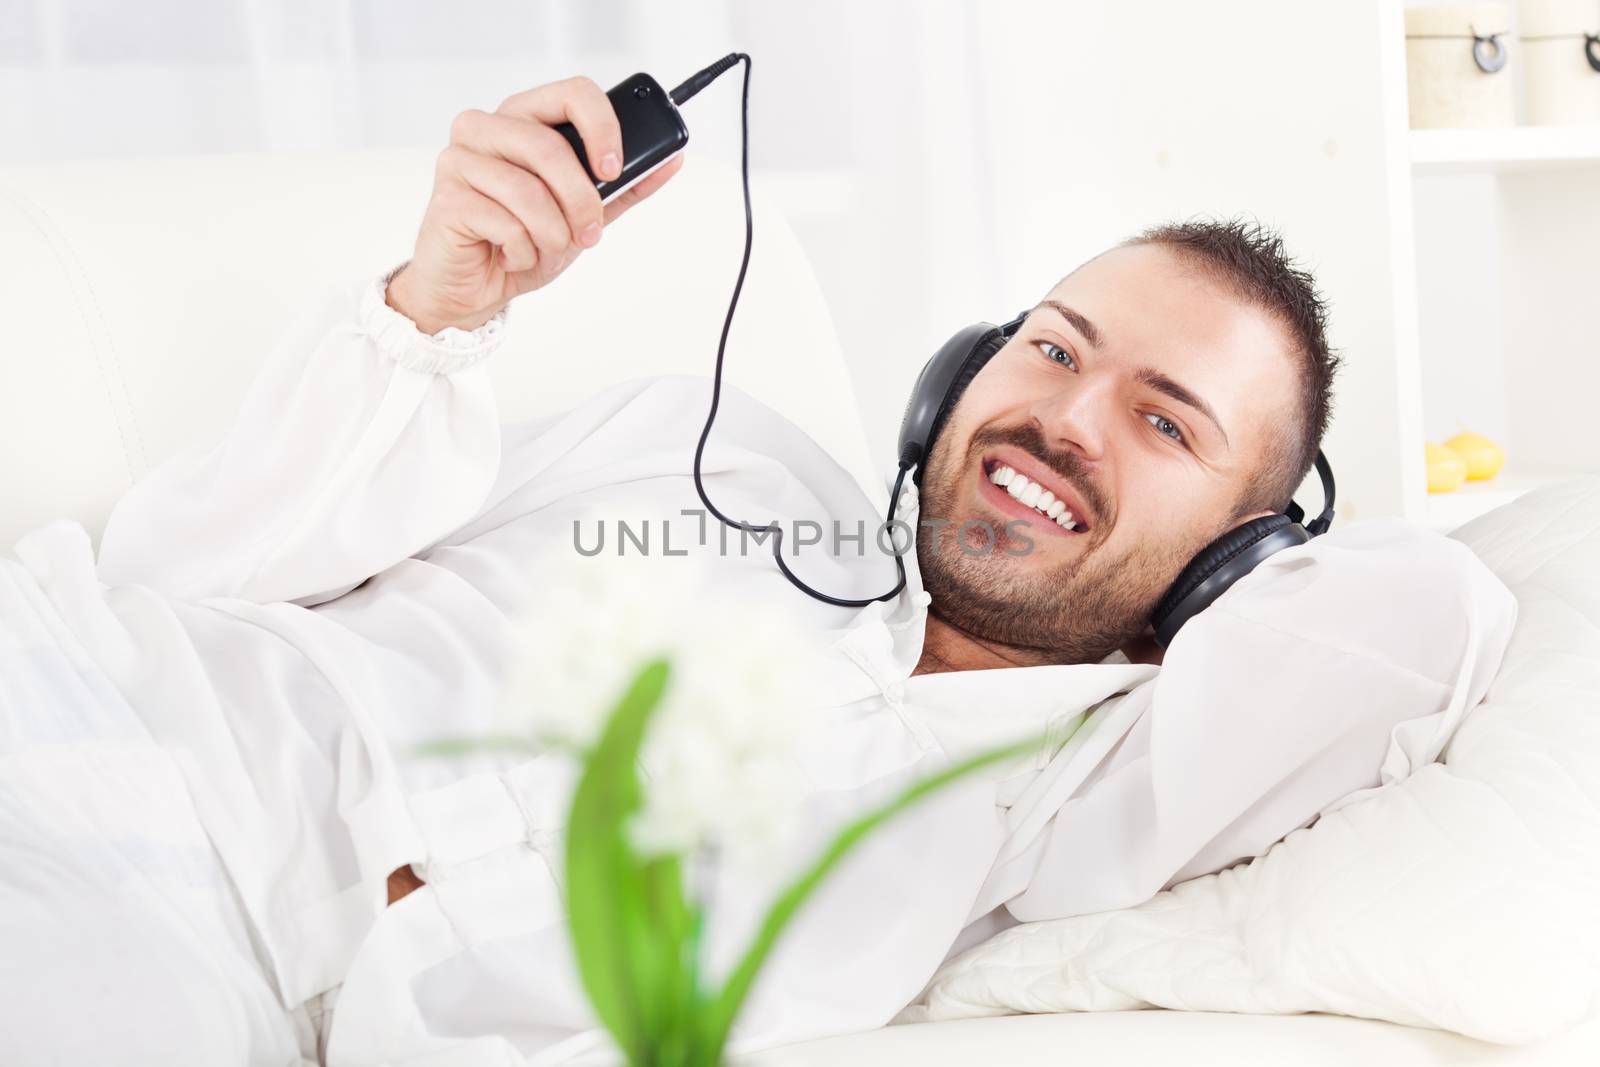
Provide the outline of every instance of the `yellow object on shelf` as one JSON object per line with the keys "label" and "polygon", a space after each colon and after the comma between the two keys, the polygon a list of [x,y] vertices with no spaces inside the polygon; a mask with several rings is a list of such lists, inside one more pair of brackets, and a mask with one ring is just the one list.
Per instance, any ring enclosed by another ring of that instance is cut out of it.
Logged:
{"label": "yellow object on shelf", "polygon": [[1455,491],[1467,477],[1467,462],[1453,450],[1432,442],[1426,442],[1426,457],[1428,492],[1433,493],[1442,493]]}
{"label": "yellow object on shelf", "polygon": [[1483,480],[1493,478],[1505,465],[1505,452],[1494,442],[1479,434],[1464,431],[1445,441],[1445,447],[1459,455],[1466,464],[1466,478],[1470,480]]}

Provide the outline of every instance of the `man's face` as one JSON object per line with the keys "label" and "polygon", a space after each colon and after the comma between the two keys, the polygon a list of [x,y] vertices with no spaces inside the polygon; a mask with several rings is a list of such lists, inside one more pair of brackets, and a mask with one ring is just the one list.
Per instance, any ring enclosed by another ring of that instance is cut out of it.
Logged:
{"label": "man's face", "polygon": [[[1149,618],[1164,592],[1198,550],[1232,525],[1227,519],[1270,444],[1273,420],[1290,408],[1296,376],[1281,327],[1157,245],[1116,248],[1083,266],[1056,286],[972,382],[936,440],[922,484],[918,557],[935,614],[976,638],[1036,651],[1043,662],[1096,662],[1148,631]],[[1023,501],[1046,490],[1065,502],[1079,528],[1071,531]],[[1019,498],[994,478],[1006,466],[1038,487]]]}

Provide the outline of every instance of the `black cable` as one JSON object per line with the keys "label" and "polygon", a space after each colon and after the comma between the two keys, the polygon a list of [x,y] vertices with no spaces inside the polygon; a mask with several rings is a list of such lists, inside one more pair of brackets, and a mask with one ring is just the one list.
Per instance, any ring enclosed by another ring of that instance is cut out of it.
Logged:
{"label": "black cable", "polygon": [[742,53],[733,53],[720,59],[693,75],[671,91],[670,96],[674,106],[681,106],[711,83],[723,73],[742,60],[746,63],[746,89],[748,84],[750,57]]}
{"label": "black cable", "polygon": [[[726,346],[738,300],[745,281],[753,244],[753,224],[749,179],[749,97],[751,58],[745,53],[732,53],[687,79],[670,93],[674,104],[680,105],[697,94],[721,74],[740,62],[744,63],[741,128],[742,146],[742,177],[745,221],[745,235],[743,255],[718,344],[710,408],[694,455],[693,476],[696,490],[707,510],[725,525],[750,533],[771,532],[774,536],[774,557],[781,572],[799,590],[820,601],[842,607],[863,607],[871,603],[891,600],[904,589],[907,579],[902,555],[897,550],[894,554],[899,580],[888,593],[865,599],[850,599],[835,597],[812,588],[790,571],[782,556],[782,529],[779,523],[760,526],[732,519],[721,512],[710,500],[703,485],[701,470],[703,453],[718,410]],[[911,464],[902,461],[891,493],[886,524],[892,527],[903,480]]]}

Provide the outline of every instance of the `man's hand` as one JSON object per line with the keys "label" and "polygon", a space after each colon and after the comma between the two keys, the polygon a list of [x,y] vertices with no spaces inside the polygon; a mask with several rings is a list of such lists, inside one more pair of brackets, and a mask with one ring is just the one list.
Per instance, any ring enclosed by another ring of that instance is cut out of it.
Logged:
{"label": "man's hand", "polygon": [[569,143],[551,126],[564,120],[573,123],[586,149],[591,170],[601,179],[615,179],[622,169],[622,140],[617,118],[608,98],[592,79],[577,77],[512,95],[492,114],[473,109],[462,112],[452,122],[450,143],[438,156],[434,186],[416,242],[413,258],[389,283],[386,302],[430,335],[450,325],[473,330],[518,295],[547,285],[599,239],[603,227],[661,187],[682,167],[681,154],[604,206]]}

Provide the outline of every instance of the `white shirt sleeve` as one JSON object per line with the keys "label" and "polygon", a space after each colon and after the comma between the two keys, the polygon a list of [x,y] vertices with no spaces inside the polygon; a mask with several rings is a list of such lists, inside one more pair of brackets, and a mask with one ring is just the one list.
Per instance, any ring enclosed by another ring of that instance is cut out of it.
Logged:
{"label": "white shirt sleeve", "polygon": [[1363,790],[1375,788],[1434,758],[1464,714],[1482,699],[1505,653],[1516,616],[1516,598],[1464,544],[1398,520],[1373,520],[1334,531],[1270,558],[1188,625],[1167,652],[1158,678],[1127,699],[1149,699],[1147,711],[1085,788],[1062,806],[1036,844],[1039,865],[1027,888],[1007,905],[1024,922],[1134,906],[1170,885],[1261,855],[1280,839]]}
{"label": "white shirt sleeve", "polygon": [[501,342],[506,309],[473,332],[450,327],[430,336],[385,302],[384,291],[398,267],[379,278],[340,285],[289,327],[255,378],[232,427],[216,446],[171,458],[134,486],[111,513],[99,548],[98,571],[107,585],[140,584],[181,599],[227,596],[261,602],[315,603],[336,596],[441,538],[471,517],[494,483],[501,453],[497,411],[484,361]]}

